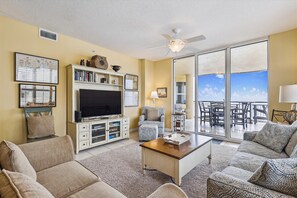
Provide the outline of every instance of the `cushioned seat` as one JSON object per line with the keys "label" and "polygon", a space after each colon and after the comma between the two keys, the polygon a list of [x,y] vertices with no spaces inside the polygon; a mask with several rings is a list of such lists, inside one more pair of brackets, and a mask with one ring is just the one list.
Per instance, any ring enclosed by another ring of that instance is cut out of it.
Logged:
{"label": "cushioned seat", "polygon": [[75,161],[70,161],[41,171],[37,173],[37,181],[41,184],[48,190],[56,197],[66,197],[100,180],[96,175],[84,167],[79,163]]}
{"label": "cushioned seat", "polygon": [[229,164],[229,165],[249,171],[253,172],[257,170],[268,158],[248,153],[242,152],[236,152],[236,153],[231,160]]}
{"label": "cushioned seat", "polygon": [[156,125],[159,127],[157,128],[163,127],[164,124],[162,122],[156,121],[143,121],[143,124],[150,125]]}
{"label": "cushioned seat", "polygon": [[227,167],[221,172],[234,177],[240,179],[247,181],[253,174],[254,173],[246,170],[243,170],[243,169],[231,166],[229,166]]}
{"label": "cushioned seat", "polygon": [[107,184],[103,182],[97,182],[93,184],[76,193],[72,194],[74,195],[69,196],[69,198],[86,198],[84,197],[93,198],[101,198],[99,197],[106,198],[124,198],[125,196]]}
{"label": "cushioned seat", "polygon": [[243,152],[250,153],[256,155],[262,156],[270,159],[287,158],[288,158],[288,155],[284,152],[279,153],[275,151],[257,143],[252,141],[247,141],[243,140],[238,149],[238,151]]}

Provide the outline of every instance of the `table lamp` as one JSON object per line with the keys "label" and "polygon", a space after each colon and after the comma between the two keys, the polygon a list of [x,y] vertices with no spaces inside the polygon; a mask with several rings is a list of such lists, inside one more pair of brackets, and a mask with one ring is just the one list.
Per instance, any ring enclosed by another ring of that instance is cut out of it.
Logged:
{"label": "table lamp", "polygon": [[158,97],[159,99],[157,92],[158,91],[152,91],[151,93],[151,97],[153,101],[154,106],[155,105],[155,101]]}
{"label": "table lamp", "polygon": [[292,103],[291,107],[291,111],[283,114],[284,119],[290,124],[291,124],[296,120],[297,108],[296,104],[297,102],[297,84],[292,84],[294,85],[286,85],[280,86],[279,93],[279,102],[284,103]]}

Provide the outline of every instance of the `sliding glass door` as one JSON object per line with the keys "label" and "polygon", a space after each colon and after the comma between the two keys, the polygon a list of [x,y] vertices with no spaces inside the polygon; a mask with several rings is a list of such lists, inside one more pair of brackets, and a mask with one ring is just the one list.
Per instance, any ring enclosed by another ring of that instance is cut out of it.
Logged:
{"label": "sliding glass door", "polygon": [[230,82],[231,88],[231,116],[232,120],[231,137],[242,139],[244,131],[257,131],[261,129],[268,118],[268,78],[267,61],[268,57],[267,52],[267,41],[231,48],[231,78]]}
{"label": "sliding glass door", "polygon": [[195,74],[195,56],[191,56],[185,58],[174,60],[174,111],[172,112],[179,113],[184,113],[186,117],[184,125],[185,125],[184,130],[194,132],[195,130]]}
{"label": "sliding glass door", "polygon": [[268,101],[267,97],[268,93],[268,65],[267,60],[268,56],[267,49],[267,40],[259,42],[225,48],[225,49],[174,60],[174,113],[180,109],[187,114],[186,121],[186,131],[193,131],[206,134],[213,136],[222,136],[228,138],[242,139],[244,131],[251,130],[260,130],[267,119],[268,111]]}
{"label": "sliding glass door", "polygon": [[196,120],[199,132],[209,133],[222,136],[225,136],[225,130],[224,126],[225,122],[225,103],[224,105],[225,97],[225,86],[226,82],[225,73],[225,50],[204,54],[198,56],[198,74],[197,78],[198,106],[198,115]]}

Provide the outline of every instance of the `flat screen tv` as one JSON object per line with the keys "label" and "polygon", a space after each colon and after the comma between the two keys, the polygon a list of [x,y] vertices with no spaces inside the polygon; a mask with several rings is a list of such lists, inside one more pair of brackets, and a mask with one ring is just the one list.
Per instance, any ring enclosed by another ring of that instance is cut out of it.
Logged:
{"label": "flat screen tv", "polygon": [[119,115],[123,112],[121,112],[122,100],[122,96],[121,91],[114,91],[96,90],[80,89],[79,93],[80,97],[80,110],[82,114],[82,117],[89,117],[104,116],[115,115]]}

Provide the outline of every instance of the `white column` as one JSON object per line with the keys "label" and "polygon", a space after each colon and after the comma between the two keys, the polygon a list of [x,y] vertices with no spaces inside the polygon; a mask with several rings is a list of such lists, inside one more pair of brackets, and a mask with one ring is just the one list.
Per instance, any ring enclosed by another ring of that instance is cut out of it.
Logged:
{"label": "white column", "polygon": [[193,74],[187,74],[186,77],[186,107],[187,119],[192,119],[193,117],[194,110],[193,95],[194,95],[193,90]]}

